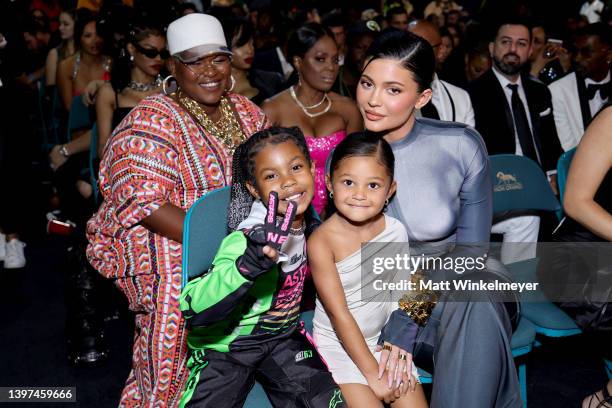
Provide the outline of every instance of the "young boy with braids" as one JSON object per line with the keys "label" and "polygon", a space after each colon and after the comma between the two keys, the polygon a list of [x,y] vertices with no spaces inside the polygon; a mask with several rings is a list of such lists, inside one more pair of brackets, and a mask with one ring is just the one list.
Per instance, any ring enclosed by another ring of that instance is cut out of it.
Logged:
{"label": "young boy with braids", "polygon": [[234,173],[228,226],[234,231],[223,240],[210,271],[188,283],[181,296],[181,309],[189,327],[188,344],[192,352],[188,365],[191,372],[180,406],[241,407],[257,377],[275,407],[345,407],[341,392],[313,346],[298,327],[301,297],[307,270],[306,241],[306,213],[313,197],[313,177],[314,171],[304,137],[298,128],[273,127],[255,134],[236,150],[233,165]]}

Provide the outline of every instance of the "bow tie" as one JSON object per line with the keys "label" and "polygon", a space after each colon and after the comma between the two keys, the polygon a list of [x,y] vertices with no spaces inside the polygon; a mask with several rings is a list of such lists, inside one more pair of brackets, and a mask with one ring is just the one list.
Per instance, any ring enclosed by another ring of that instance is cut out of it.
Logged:
{"label": "bow tie", "polygon": [[587,92],[588,98],[589,100],[593,99],[598,91],[600,92],[600,96],[603,100],[607,99],[610,95],[610,83],[606,83],[602,84],[589,84],[587,87]]}

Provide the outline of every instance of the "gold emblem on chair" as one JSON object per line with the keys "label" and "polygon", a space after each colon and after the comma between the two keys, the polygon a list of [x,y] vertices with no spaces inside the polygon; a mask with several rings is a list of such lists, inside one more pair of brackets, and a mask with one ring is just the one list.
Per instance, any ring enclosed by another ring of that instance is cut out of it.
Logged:
{"label": "gold emblem on chair", "polygon": [[519,190],[523,189],[523,184],[517,180],[516,175],[503,173],[501,170],[496,173],[497,182],[494,188],[494,192],[510,191],[515,190]]}

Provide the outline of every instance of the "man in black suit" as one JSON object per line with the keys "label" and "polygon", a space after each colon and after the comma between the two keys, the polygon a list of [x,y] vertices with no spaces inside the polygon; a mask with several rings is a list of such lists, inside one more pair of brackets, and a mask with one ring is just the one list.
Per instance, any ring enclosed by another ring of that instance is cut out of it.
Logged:
{"label": "man in black suit", "polygon": [[471,83],[468,89],[475,113],[475,125],[485,141],[489,154],[519,154],[533,159],[548,173],[556,168],[557,161],[562,151],[559,144],[553,114],[551,96],[546,86],[521,75],[521,70],[528,60],[531,48],[531,32],[528,26],[521,22],[512,22],[499,25],[494,41],[489,44],[489,49],[493,62],[492,69]]}
{"label": "man in black suit", "polygon": [[[472,101],[475,115],[475,126],[482,136],[491,155],[504,153],[522,155],[534,160],[548,174],[553,190],[556,190],[556,166],[561,150],[555,126],[550,92],[546,86],[521,75],[521,70],[527,62],[531,49],[531,31],[528,25],[520,21],[512,20],[499,25],[494,40],[488,45],[493,62],[492,69],[471,83],[468,90]],[[504,233],[504,242],[537,242],[539,218],[532,216],[511,217],[493,226],[493,233]],[[535,246],[530,250],[516,249],[514,254],[504,254],[504,249],[512,250],[514,248],[505,246],[502,250],[502,259],[504,263],[535,257]]]}

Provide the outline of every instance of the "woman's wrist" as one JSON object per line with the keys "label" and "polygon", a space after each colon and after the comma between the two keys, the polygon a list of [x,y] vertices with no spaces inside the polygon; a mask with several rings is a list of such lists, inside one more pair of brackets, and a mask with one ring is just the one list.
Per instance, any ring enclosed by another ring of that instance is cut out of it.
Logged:
{"label": "woman's wrist", "polygon": [[372,372],[371,373],[369,369],[368,371],[362,373],[368,383],[373,383],[377,381],[378,381],[378,367],[375,367],[375,370]]}

